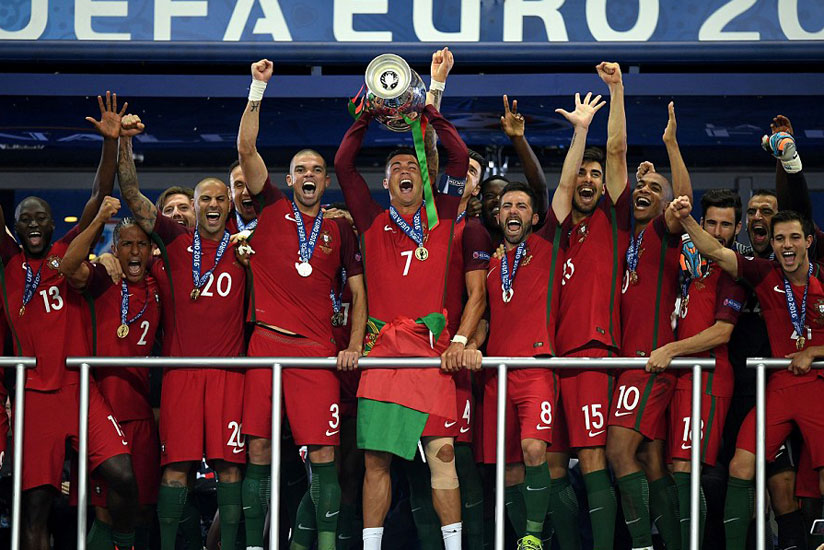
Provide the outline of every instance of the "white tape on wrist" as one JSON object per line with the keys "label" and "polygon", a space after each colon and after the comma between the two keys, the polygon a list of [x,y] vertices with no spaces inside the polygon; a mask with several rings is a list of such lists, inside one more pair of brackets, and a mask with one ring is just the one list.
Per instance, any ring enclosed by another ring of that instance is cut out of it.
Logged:
{"label": "white tape on wrist", "polygon": [[249,88],[248,101],[261,101],[263,97],[265,90],[267,86],[267,82],[265,82],[253,79]]}
{"label": "white tape on wrist", "polygon": [[444,91],[445,87],[445,82],[441,82],[434,79],[432,79],[429,87],[430,91],[435,90]]}
{"label": "white tape on wrist", "polygon": [[462,335],[456,334],[456,335],[452,337],[451,342],[463,344],[465,346],[466,346],[468,342],[468,338],[467,337]]}

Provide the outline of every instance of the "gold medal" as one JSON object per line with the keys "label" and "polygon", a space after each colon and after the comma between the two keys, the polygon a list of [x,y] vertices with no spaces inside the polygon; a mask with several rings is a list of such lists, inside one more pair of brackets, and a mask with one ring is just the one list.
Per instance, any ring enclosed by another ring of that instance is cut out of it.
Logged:
{"label": "gold medal", "polygon": [[25,313],[25,309],[26,311],[25,305],[22,305],[19,310],[19,316],[22,317]]}
{"label": "gold medal", "polygon": [[428,259],[429,254],[427,249],[421,245],[419,245],[415,250],[414,254],[416,258],[420,261],[424,261]]}
{"label": "gold medal", "polygon": [[118,337],[122,339],[126,337],[129,333],[129,328],[127,324],[121,324],[117,329],[116,333]]}
{"label": "gold medal", "polygon": [[331,318],[331,322],[332,326],[336,327],[340,327],[344,325],[344,315],[342,311],[337,311],[339,312],[334,313]]}
{"label": "gold medal", "polygon": [[634,271],[630,271],[629,280],[630,278],[630,282],[633,286],[638,284],[638,276],[637,272],[633,270]]}
{"label": "gold medal", "polygon": [[801,336],[800,335],[796,341],[796,346],[797,350],[801,351],[804,347],[806,341],[805,337]]}
{"label": "gold medal", "polygon": [[191,292],[189,297],[193,300],[197,300],[199,297],[201,293],[199,288],[194,288]]}

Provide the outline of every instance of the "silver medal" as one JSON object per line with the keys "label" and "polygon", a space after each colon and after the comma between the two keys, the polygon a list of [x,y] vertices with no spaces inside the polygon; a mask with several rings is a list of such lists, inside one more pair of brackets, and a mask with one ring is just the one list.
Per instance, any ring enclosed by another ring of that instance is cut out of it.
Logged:
{"label": "silver medal", "polygon": [[301,277],[309,277],[313,271],[312,267],[309,263],[304,261],[305,262],[295,263],[296,270]]}

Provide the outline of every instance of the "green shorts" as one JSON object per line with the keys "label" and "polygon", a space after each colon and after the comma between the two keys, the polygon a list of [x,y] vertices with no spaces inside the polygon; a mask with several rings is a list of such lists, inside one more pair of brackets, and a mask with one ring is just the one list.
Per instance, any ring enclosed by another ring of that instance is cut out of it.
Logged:
{"label": "green shorts", "polygon": [[413,459],[422,433],[429,415],[425,413],[408,408],[398,404],[373,400],[359,397],[357,416],[357,445],[360,449],[389,452],[407,460]]}

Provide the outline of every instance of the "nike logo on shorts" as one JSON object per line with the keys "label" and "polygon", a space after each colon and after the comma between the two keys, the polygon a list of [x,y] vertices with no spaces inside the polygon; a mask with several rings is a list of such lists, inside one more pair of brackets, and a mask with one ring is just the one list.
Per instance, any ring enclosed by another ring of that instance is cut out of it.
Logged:
{"label": "nike logo on shorts", "polygon": [[542,491],[547,489],[547,487],[539,487],[535,488],[530,486],[528,486],[526,487],[527,491]]}
{"label": "nike logo on shorts", "polygon": [[384,227],[384,231],[393,232],[394,230],[395,229],[388,225],[385,225]]}
{"label": "nike logo on shorts", "polygon": [[535,426],[537,430],[546,430],[551,429],[551,426],[543,426],[539,424]]}
{"label": "nike logo on shorts", "polygon": [[589,437],[594,438],[592,437],[597,437],[597,436],[602,434],[607,430],[602,430],[595,432],[589,431]]}
{"label": "nike logo on shorts", "polygon": [[459,430],[461,434],[467,433],[469,431],[469,427],[461,427]]}
{"label": "nike logo on shorts", "polygon": [[446,428],[450,428],[456,424],[458,423],[455,421],[447,421],[444,423],[444,427]]}
{"label": "nike logo on shorts", "polygon": [[681,445],[681,449],[684,450],[691,450],[691,444],[687,444],[683,443]]}
{"label": "nike logo on shorts", "polygon": [[326,518],[330,518],[335,516],[339,514],[339,511],[336,511],[332,513],[326,511],[325,516]]}
{"label": "nike logo on shorts", "polygon": [[604,509],[604,507],[596,507],[598,508],[590,509],[589,512],[590,514]]}
{"label": "nike logo on shorts", "polygon": [[475,507],[479,505],[484,501],[480,500],[479,501],[472,503],[467,503],[465,506],[467,509]]}
{"label": "nike logo on shorts", "polygon": [[239,454],[245,452],[245,448],[243,448],[233,447],[232,450],[233,454]]}
{"label": "nike logo on shorts", "polygon": [[298,525],[298,529],[303,530],[312,531],[316,530],[311,527],[306,527],[299,523]]}
{"label": "nike logo on shorts", "polygon": [[330,437],[338,433],[339,431],[340,430],[336,430],[332,431],[328,430],[326,432],[326,436],[329,437]]}
{"label": "nike logo on shorts", "polygon": [[632,414],[632,411],[624,412],[617,412],[616,410],[615,415],[616,417],[620,417],[625,416]]}

